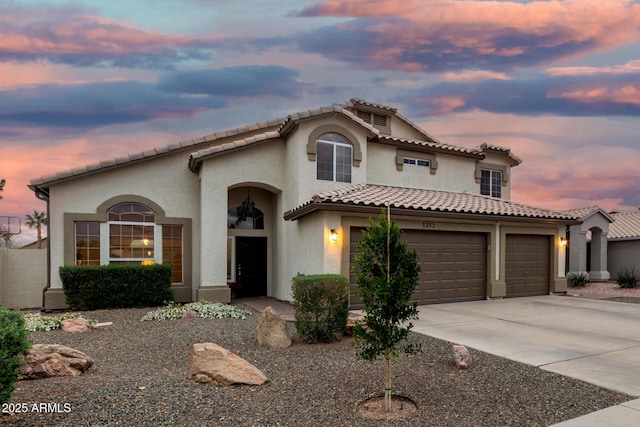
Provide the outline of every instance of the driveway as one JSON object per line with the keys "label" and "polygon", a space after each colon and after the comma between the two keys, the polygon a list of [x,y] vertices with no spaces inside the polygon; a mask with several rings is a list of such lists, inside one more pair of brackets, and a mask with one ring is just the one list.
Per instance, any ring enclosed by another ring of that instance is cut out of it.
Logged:
{"label": "driveway", "polygon": [[498,300],[419,306],[420,320],[414,322],[414,331],[477,349],[492,354],[538,367],[640,398],[640,304],[629,304],[561,296],[541,296]]}

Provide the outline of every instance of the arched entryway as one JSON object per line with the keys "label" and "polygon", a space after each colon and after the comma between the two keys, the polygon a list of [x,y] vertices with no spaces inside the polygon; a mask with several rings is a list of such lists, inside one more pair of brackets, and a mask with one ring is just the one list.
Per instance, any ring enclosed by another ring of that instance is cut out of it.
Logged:
{"label": "arched entryway", "polygon": [[271,294],[273,272],[272,268],[274,255],[274,238],[277,225],[277,198],[274,192],[255,183],[244,183],[228,189],[227,222],[227,282],[232,292],[232,298],[266,296]]}

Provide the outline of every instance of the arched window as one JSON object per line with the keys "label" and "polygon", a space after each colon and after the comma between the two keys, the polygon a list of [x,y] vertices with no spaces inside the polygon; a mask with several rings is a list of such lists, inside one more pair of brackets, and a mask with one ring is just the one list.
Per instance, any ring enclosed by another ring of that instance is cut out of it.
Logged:
{"label": "arched window", "polygon": [[109,262],[127,264],[132,263],[151,264],[155,263],[155,213],[145,206],[137,203],[121,203],[108,210],[109,240]]}
{"label": "arched window", "polygon": [[264,229],[264,213],[253,205],[248,205],[244,202],[239,205],[228,209],[228,228],[233,229]]}
{"label": "arched window", "polygon": [[316,142],[317,146],[317,155],[316,159],[317,173],[317,179],[329,181],[351,183],[351,178],[353,147],[346,138],[337,133],[326,133],[319,136]]}

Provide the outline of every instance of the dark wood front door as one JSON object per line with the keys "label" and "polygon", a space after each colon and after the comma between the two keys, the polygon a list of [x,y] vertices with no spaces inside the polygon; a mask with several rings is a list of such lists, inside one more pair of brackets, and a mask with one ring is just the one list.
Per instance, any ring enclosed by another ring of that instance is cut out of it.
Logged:
{"label": "dark wood front door", "polygon": [[236,291],[236,297],[267,296],[267,237],[236,237],[236,282],[238,287]]}

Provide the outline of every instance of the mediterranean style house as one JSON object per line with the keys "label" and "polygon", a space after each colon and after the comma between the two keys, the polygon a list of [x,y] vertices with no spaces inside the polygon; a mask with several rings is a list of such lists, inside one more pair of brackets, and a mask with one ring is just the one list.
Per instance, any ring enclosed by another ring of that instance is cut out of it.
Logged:
{"label": "mediterranean style house", "polygon": [[[579,223],[578,216],[523,205],[510,201],[511,169],[522,162],[509,149],[486,144],[474,149],[441,143],[392,107],[354,98],[345,103],[298,112],[282,119],[259,123],[34,179],[29,186],[39,198],[47,201],[49,222],[49,274],[43,305],[46,310],[66,307],[58,266],[119,263],[169,263],[173,268],[173,285],[176,301],[206,300],[229,302],[233,296],[268,296],[291,301],[291,278],[297,274],[336,273],[351,276],[356,244],[370,217],[377,217],[386,206],[403,231],[410,248],[418,252],[422,271],[414,299],[421,304],[546,294],[566,291],[564,242],[567,226]],[[359,302],[354,294],[351,303],[356,308]]]}

